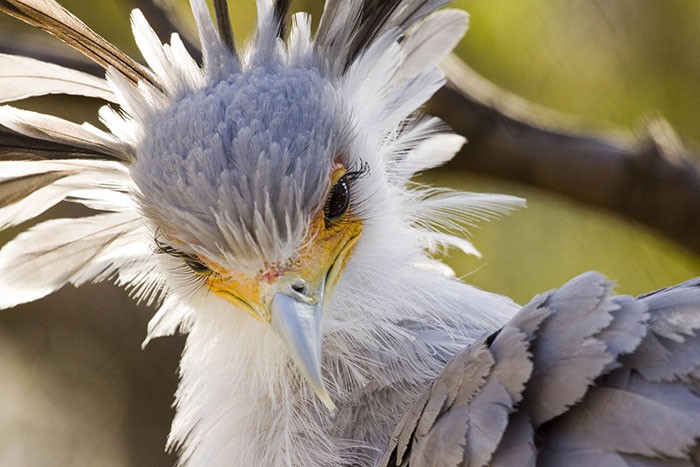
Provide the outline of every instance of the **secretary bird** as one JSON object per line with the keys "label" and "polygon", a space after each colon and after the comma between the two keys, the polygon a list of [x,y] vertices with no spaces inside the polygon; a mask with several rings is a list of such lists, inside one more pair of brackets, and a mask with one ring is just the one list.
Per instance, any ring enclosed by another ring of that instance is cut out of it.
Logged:
{"label": "secretary bird", "polygon": [[502,195],[471,194],[425,187],[411,182],[413,174],[446,163],[465,142],[437,119],[415,113],[445,82],[438,65],[467,30],[466,13],[442,8],[446,0],[328,0],[314,34],[308,14],[297,13],[288,21],[289,0],[258,0],[257,32],[244,48],[236,48],[225,0],[214,0],[217,28],[204,0],[190,0],[203,53],[202,65],[193,59],[176,33],[163,45],[138,9],[131,14],[133,32],[147,67],[125,55],[53,0],[0,0],[0,9],[58,37],[104,68],[104,79],[26,57],[1,55],[0,102],[57,93],[87,96],[106,101],[98,114],[105,129],[7,106],[0,107],[0,228],[29,221],[61,201],[77,202],[97,212],[83,218],[46,220],[22,233],[0,250],[0,308],[39,299],[65,285],[110,279],[129,289],[134,297],[159,306],[149,325],[147,340],[179,332],[189,334],[181,362],[175,417],[167,444],[187,466],[404,466],[501,466],[536,465],[618,466],[700,465],[700,288],[697,280],[641,297],[611,296],[611,287],[603,276],[589,272],[519,308],[507,298],[476,289],[456,279],[428,252],[440,245],[475,251],[460,234],[462,225],[508,212],[522,205],[521,199]]}

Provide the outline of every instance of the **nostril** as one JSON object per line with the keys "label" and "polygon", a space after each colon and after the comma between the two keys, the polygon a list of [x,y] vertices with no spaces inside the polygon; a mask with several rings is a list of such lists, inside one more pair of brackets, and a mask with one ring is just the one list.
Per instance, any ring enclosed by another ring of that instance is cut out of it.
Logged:
{"label": "nostril", "polygon": [[302,283],[292,283],[291,286],[292,290],[297,293],[303,295],[307,295],[308,290],[306,284]]}

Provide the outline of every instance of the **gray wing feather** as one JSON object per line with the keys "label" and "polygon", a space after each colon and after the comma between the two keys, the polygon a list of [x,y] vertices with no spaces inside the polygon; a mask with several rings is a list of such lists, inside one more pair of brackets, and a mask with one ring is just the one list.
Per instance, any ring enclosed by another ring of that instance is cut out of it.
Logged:
{"label": "gray wing feather", "polygon": [[605,373],[622,365],[617,360],[618,355],[627,354],[635,350],[639,346],[642,339],[647,333],[647,323],[648,317],[647,308],[644,304],[637,301],[633,297],[618,296],[611,299],[612,304],[613,303],[620,308],[615,312],[613,320],[607,328],[596,335],[597,339],[599,339],[605,344],[607,353],[615,358],[604,371]]}
{"label": "gray wing feather", "polygon": [[430,397],[430,391],[425,391],[417,401],[413,404],[409,410],[398,424],[396,430],[398,436],[395,440],[396,450],[394,461],[392,465],[404,465],[403,459],[412,443],[413,438],[415,433],[415,429],[422,415],[424,409]]}
{"label": "gray wing feather", "polygon": [[507,327],[500,332],[490,349],[496,362],[485,385],[469,406],[469,411],[471,415],[468,419],[469,430],[467,438],[467,445],[480,447],[465,452],[464,462],[468,465],[486,465],[497,448],[508,424],[509,416],[516,404],[521,401],[526,382],[531,376],[533,366],[529,358],[527,335],[515,327]]}
{"label": "gray wing feather", "polygon": [[635,374],[630,374],[626,381],[611,381],[606,377],[586,397],[579,405],[542,431],[545,440],[540,453],[540,460],[546,465],[562,465],[548,460],[561,451],[578,452],[583,456],[598,452],[616,453],[620,455],[628,453],[652,458],[659,455],[670,458],[684,458],[700,436],[700,400],[685,385],[652,383]]}
{"label": "gray wing feather", "polygon": [[[482,446],[468,462],[485,463],[496,448],[507,425],[508,414],[520,399],[532,369],[527,344],[550,311],[540,305],[548,298],[544,296],[535,300],[528,307],[529,313],[520,314],[496,336],[489,349],[485,338],[460,352],[450,361],[431,387],[406,415],[395,431],[391,446],[396,446],[396,450],[388,450],[382,462],[386,465],[461,465],[473,453],[464,449],[468,442]],[[482,412],[471,421],[470,413]]]}
{"label": "gray wing feather", "polygon": [[489,465],[492,467],[535,467],[537,458],[537,449],[535,445],[534,434],[534,428],[527,414],[523,412],[515,412],[511,415],[509,423],[503,435],[502,440],[494,454]]}
{"label": "gray wing feather", "polygon": [[612,357],[607,353],[605,343],[593,337],[605,328],[613,319],[611,313],[617,308],[605,299],[610,290],[610,285],[606,283],[600,275],[589,273],[579,277],[566,284],[544,304],[554,312],[543,323],[539,331],[537,339],[532,342],[532,349],[535,369],[526,394],[531,415],[535,424],[539,425],[557,416],[582,397],[591,383],[611,361]]}
{"label": "gray wing feather", "polygon": [[[397,430],[381,465],[537,466],[700,466],[700,293],[700,279],[640,297],[610,297],[611,286],[601,274],[585,273],[559,289],[537,297],[508,322],[493,339],[482,339],[456,355],[446,368],[421,398],[418,410],[411,410]],[[460,397],[464,388],[471,388],[468,397]],[[464,367],[462,378],[454,372]],[[463,459],[454,463],[459,452]],[[478,375],[468,369],[477,367]]]}
{"label": "gray wing feather", "polygon": [[[446,365],[441,375],[404,416],[397,426],[391,445],[395,448],[386,452],[382,465],[400,466],[409,464],[414,466],[429,465],[434,462],[434,450],[446,446],[453,449],[444,455],[444,459],[455,458],[457,466],[464,453],[459,447],[466,437],[467,423],[451,427],[446,433],[443,429],[444,425],[439,423],[437,430],[432,430],[438,423],[438,417],[452,410],[462,411],[484,384],[494,362],[487,349],[483,346],[471,346],[458,354]],[[456,440],[458,444],[447,446],[446,437],[454,440],[454,432],[461,435]]]}
{"label": "gray wing feather", "polygon": [[[410,465],[414,466],[449,465],[459,465],[464,451],[458,448],[468,435],[469,426],[465,423],[455,424],[450,412],[455,412],[459,416],[466,415],[468,405],[474,397],[483,387],[494,363],[492,356],[483,346],[474,346],[470,352],[457,359],[455,367],[464,369],[459,378],[444,382],[440,382],[434,387],[433,396],[428,402],[424,411],[428,416],[428,421],[435,420],[432,424],[424,422],[422,416],[413,437],[415,448],[411,450]],[[441,401],[436,404],[431,404],[432,400]],[[435,452],[440,452],[440,462]],[[442,416],[448,414],[447,418]]]}
{"label": "gray wing feather", "polygon": [[627,358],[626,364],[638,371],[649,381],[664,382],[678,380],[698,379],[700,367],[700,338],[697,333],[700,328],[698,304],[700,297],[700,284],[695,280],[673,288],[666,289],[645,296],[640,300],[653,311],[649,324],[651,331],[644,339],[635,353]]}
{"label": "gray wing feather", "polygon": [[632,455],[628,455],[624,457],[627,464],[626,465],[630,467],[692,467],[698,464],[696,459],[695,463],[688,459],[653,459]]}

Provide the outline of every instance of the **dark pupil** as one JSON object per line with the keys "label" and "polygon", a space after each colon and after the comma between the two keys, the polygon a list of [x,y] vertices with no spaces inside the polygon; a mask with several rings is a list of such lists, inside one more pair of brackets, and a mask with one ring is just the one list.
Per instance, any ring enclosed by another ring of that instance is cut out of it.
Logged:
{"label": "dark pupil", "polygon": [[206,274],[210,272],[210,269],[200,261],[197,259],[186,255],[183,259],[184,259],[185,264],[190,268],[196,273],[201,274]]}
{"label": "dark pupil", "polygon": [[345,213],[349,205],[349,185],[347,179],[343,175],[336,183],[333,187],[324,210],[326,220],[329,221],[336,219]]}

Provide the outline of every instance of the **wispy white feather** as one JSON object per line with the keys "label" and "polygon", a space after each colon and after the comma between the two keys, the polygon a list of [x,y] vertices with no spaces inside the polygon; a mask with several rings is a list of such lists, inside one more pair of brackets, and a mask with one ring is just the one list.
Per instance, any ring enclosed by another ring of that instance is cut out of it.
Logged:
{"label": "wispy white feather", "polygon": [[439,64],[441,60],[451,52],[468,29],[468,14],[462,10],[449,9],[436,12],[429,16],[423,21],[410,30],[402,44],[402,49],[406,58],[397,72],[396,79],[400,80],[414,76],[427,66]]}
{"label": "wispy white feather", "polygon": [[313,58],[312,53],[313,52],[311,36],[311,16],[306,13],[301,12],[293,14],[288,43],[288,62],[290,66],[305,67],[311,67]]}
{"label": "wispy white feather", "polygon": [[67,94],[97,98],[116,103],[116,98],[104,78],[99,78],[89,74],[31,58],[6,54],[0,54],[0,103],[10,102],[32,97],[53,94]]}
{"label": "wispy white feather", "polygon": [[0,249],[0,290],[13,292],[0,294],[0,308],[6,308],[40,298],[58,289],[68,283],[78,286],[90,280],[104,280],[116,272],[124,264],[144,256],[151,256],[151,239],[141,219],[132,212],[99,215],[80,219],[62,219],[43,222],[20,235]]}
{"label": "wispy white feather", "polygon": [[86,149],[117,160],[129,161],[133,155],[130,147],[115,138],[111,135],[87,123],[80,125],[49,115],[18,109],[4,104],[0,109],[0,124],[24,135],[51,142],[56,142],[71,147]]}
{"label": "wispy white feather", "polygon": [[400,47],[397,42],[399,31],[392,31],[380,38],[353,63],[343,77],[345,86],[348,90],[348,98],[352,100],[358,110],[357,117],[363,120],[369,126],[380,124],[380,116],[384,109],[387,93],[391,90],[393,83],[388,77],[392,77],[402,62],[403,58]]}
{"label": "wispy white feather", "polygon": [[140,10],[136,9],[131,13],[132,28],[136,42],[142,54],[150,67],[161,79],[164,85],[164,89],[172,99],[177,99],[187,92],[198,88],[203,84],[204,76],[201,70],[191,56],[184,48],[181,40],[177,34],[173,34],[170,45],[162,44]]}
{"label": "wispy white feather", "polygon": [[170,294],[164,301],[149,322],[148,327],[148,334],[142,345],[143,348],[153,339],[160,337],[174,335],[179,328],[181,328],[183,322],[187,322],[189,316],[195,313],[187,302],[182,300],[179,294]]}
{"label": "wispy white feather", "polygon": [[426,243],[426,249],[431,253],[439,251],[440,247],[455,247],[465,254],[481,258],[481,254],[471,242],[463,238],[462,236],[452,235],[445,233],[432,231],[428,231],[421,234]]}
{"label": "wispy white feather", "polygon": [[37,216],[68,197],[96,209],[115,210],[135,209],[133,202],[126,194],[130,178],[125,170],[120,164],[101,161],[68,161],[51,162],[35,161],[13,161],[3,162],[2,167],[3,172],[0,183],[21,179],[33,175],[48,173],[58,173],[63,174],[47,185],[39,187],[24,198],[16,200],[0,208],[0,228],[5,228],[22,223]]}
{"label": "wispy white feather", "polygon": [[274,0],[256,0],[257,12],[257,28],[255,40],[255,51],[251,60],[255,63],[268,65],[278,61],[280,57],[279,50],[281,43],[278,39],[277,30],[277,24],[274,15]]}
{"label": "wispy white feather", "polygon": [[385,107],[377,117],[378,117],[384,131],[389,131],[427,102],[432,96],[439,89],[445,84],[446,80],[442,71],[436,66],[432,67],[428,67],[411,79],[407,80],[403,85],[397,87],[393,86],[392,93],[386,97],[385,103]]}
{"label": "wispy white feather", "polygon": [[236,56],[232,54],[221,40],[215,29],[212,21],[211,14],[205,0],[190,0],[190,4],[192,9],[199,34],[204,56],[204,63],[207,73],[208,78],[214,80],[224,80],[232,73],[241,69],[241,66]]}
{"label": "wispy white feather", "polygon": [[439,166],[452,159],[466,141],[464,137],[451,133],[444,132],[438,133],[434,123],[429,122],[426,129],[418,126],[402,135],[393,142],[390,148],[391,152],[390,156],[395,162],[390,172],[392,177],[396,177],[397,183],[405,184],[409,179],[420,172]]}
{"label": "wispy white feather", "polygon": [[525,206],[525,202],[522,198],[506,195],[460,192],[442,189],[427,189],[420,192],[421,199],[416,205],[412,213],[415,220],[421,227],[443,229],[451,231],[464,231],[465,226],[473,227],[481,223],[510,213],[517,209]]}

